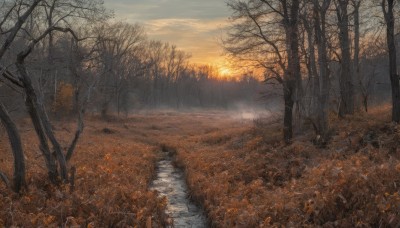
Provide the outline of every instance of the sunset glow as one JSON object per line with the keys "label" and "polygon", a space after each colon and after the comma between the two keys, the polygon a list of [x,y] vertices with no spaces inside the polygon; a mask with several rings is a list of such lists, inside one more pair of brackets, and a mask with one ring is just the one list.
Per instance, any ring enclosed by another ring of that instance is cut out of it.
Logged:
{"label": "sunset glow", "polygon": [[[211,0],[193,1],[183,0],[167,1],[137,0],[133,1],[121,0],[105,0],[105,5],[115,12],[115,20],[122,20],[131,23],[138,23],[143,24],[150,39],[158,40],[176,45],[180,49],[192,55],[190,62],[197,64],[218,65],[224,61],[223,51],[219,43],[225,28],[228,24],[229,11],[224,0]],[[233,73],[230,69],[224,66],[220,70],[221,75],[227,75]]]}
{"label": "sunset glow", "polygon": [[222,66],[223,67],[219,67],[219,74],[224,77],[228,76],[232,76],[233,72],[232,70],[226,67]]}

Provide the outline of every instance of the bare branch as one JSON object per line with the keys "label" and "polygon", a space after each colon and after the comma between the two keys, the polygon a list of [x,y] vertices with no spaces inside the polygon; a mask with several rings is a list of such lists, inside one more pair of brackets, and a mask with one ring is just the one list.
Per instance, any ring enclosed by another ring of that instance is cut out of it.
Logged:
{"label": "bare branch", "polygon": [[42,0],[34,0],[34,1],[32,4],[24,14],[20,17],[18,19],[14,26],[10,32],[3,45],[0,49],[0,59],[2,58],[7,50],[11,45],[22,26],[33,11],[36,7]]}
{"label": "bare branch", "polygon": [[27,48],[23,51],[18,54],[18,61],[23,61],[32,51],[37,43],[43,39],[53,31],[59,31],[65,33],[69,33],[76,39],[74,40],[80,41],[84,39],[79,39],[72,29],[68,28],[54,27],[50,27],[37,38],[31,41]]}
{"label": "bare branch", "polygon": [[0,32],[4,33],[3,32],[2,27],[5,22],[6,22],[9,17],[11,13],[15,8],[17,5],[16,1],[15,3],[14,1],[14,5],[11,7],[10,8],[5,14],[2,21],[0,21]]}
{"label": "bare branch", "polygon": [[285,18],[285,15],[281,12],[278,10],[273,6],[272,5],[268,0],[260,0],[263,2],[268,5],[271,9],[271,10],[284,18]]}
{"label": "bare branch", "polygon": [[22,83],[17,79],[19,78],[15,76],[9,71],[7,69],[0,66],[0,74],[9,81],[16,86],[21,88],[23,87]]}

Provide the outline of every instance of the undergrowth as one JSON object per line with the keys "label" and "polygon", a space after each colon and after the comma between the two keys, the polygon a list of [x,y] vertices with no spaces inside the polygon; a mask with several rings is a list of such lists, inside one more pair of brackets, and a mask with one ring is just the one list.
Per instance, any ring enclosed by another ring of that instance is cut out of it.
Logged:
{"label": "undergrowth", "polygon": [[[213,227],[400,227],[400,129],[397,125],[389,123],[388,111],[372,110],[372,115],[360,114],[340,120],[331,116],[332,135],[326,147],[321,148],[313,144],[314,133],[310,131],[297,135],[291,145],[284,145],[280,139],[282,132],[279,124],[262,120],[244,121],[226,117],[226,113],[150,113],[133,116],[125,120],[116,119],[108,122],[90,121],[72,162],[77,168],[75,192],[69,193],[68,186],[54,187],[46,180],[43,160],[39,154],[32,130],[27,128],[23,136],[27,160],[29,189],[20,196],[0,185],[0,226],[93,226],[117,226],[160,227],[165,226],[168,219],[164,212],[166,201],[147,189],[154,175],[157,150],[173,151],[176,165],[184,170],[189,189],[190,197],[203,207]],[[12,170],[11,154],[3,136],[0,148],[0,168],[10,176]],[[72,127],[66,124],[56,128],[58,136],[65,137]]]}
{"label": "undergrowth", "polygon": [[[25,129],[22,137],[26,154],[28,188],[19,196],[0,184],[0,226],[37,227],[71,227],[75,226],[92,227],[117,227],[136,226],[143,227],[150,224],[156,227],[163,227],[168,219],[164,212],[166,200],[158,197],[156,192],[149,191],[148,187],[154,175],[156,159],[153,146],[139,142],[130,137],[126,130],[118,124],[104,123],[97,121],[89,121],[71,162],[76,168],[75,190],[71,193],[68,185],[58,186],[51,185],[47,179],[43,160],[40,154],[33,130],[24,125],[19,128]],[[12,169],[12,156],[6,138],[2,137],[0,149],[1,158],[0,163],[1,170],[11,175]],[[55,128],[58,136],[68,142],[67,138],[74,126],[61,123]],[[105,127],[113,130],[114,134],[109,134],[104,131]]]}

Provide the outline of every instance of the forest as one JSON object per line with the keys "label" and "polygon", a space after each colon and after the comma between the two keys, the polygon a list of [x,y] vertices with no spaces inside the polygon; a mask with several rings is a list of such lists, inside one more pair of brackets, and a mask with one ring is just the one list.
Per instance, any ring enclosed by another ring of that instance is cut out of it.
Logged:
{"label": "forest", "polygon": [[[199,53],[191,53],[174,43],[152,38],[149,24],[124,21],[101,0],[0,0],[0,227],[396,227],[400,226],[400,129],[400,84],[397,66],[398,61],[400,2],[392,0],[222,0],[230,15],[220,37],[215,38],[229,67],[213,62],[206,64],[196,63],[191,59]],[[175,1],[164,1],[172,5]]]}

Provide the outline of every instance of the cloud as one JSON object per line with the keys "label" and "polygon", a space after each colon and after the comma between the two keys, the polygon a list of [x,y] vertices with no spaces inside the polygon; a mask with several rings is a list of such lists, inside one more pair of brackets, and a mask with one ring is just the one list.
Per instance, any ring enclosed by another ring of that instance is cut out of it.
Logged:
{"label": "cloud", "polygon": [[144,21],[153,19],[174,18],[185,18],[206,19],[217,18],[223,16],[228,16],[229,12],[226,6],[225,0],[105,0],[105,5],[115,9],[116,13],[118,10],[118,16],[134,18],[139,21]]}
{"label": "cloud", "polygon": [[147,28],[150,32],[155,34],[160,33],[178,31],[186,31],[190,30],[191,32],[200,33],[212,33],[226,27],[228,23],[225,18],[221,18],[210,20],[203,20],[187,18],[186,19],[172,18],[167,19],[162,19],[150,20],[144,23]]}
{"label": "cloud", "polygon": [[222,50],[219,45],[218,41],[222,35],[222,31],[228,24],[229,11],[224,0],[105,0],[106,7],[113,9],[117,20],[123,20],[127,22],[135,23],[139,22],[145,25],[146,31],[150,38],[167,42],[177,45],[178,48],[192,54],[192,62],[201,63],[208,63],[214,61],[222,61],[221,56]]}
{"label": "cloud", "polygon": [[175,44],[181,49],[192,54],[192,61],[204,63],[209,62],[209,57],[219,57],[222,51],[219,45],[219,38],[223,35],[223,30],[228,24],[226,18],[221,18],[209,20],[191,19],[190,18],[182,19],[175,18],[173,19],[161,19],[151,20],[145,23],[146,30],[151,37]]}

